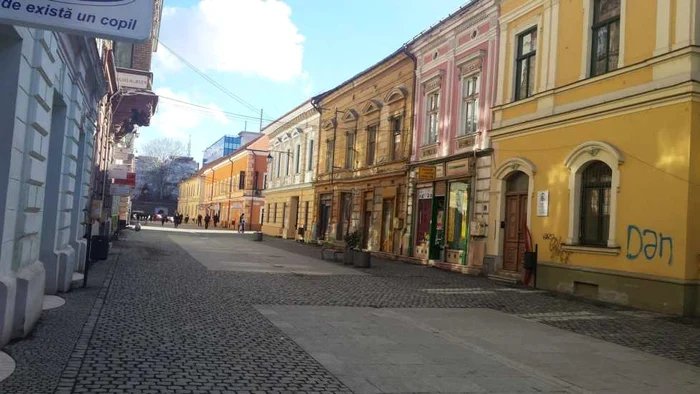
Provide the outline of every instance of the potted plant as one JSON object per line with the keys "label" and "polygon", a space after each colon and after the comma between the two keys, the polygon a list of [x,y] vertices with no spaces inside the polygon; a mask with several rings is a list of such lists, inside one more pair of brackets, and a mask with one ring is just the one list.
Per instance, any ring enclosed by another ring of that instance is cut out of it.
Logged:
{"label": "potted plant", "polygon": [[[358,245],[353,251],[353,263],[355,267],[360,268],[370,268],[370,252],[361,250]],[[360,231],[358,229],[356,232],[357,234],[358,244],[359,246],[360,235]]]}
{"label": "potted plant", "polygon": [[353,264],[353,251],[358,247],[360,240],[360,234],[359,230],[356,230],[348,234],[343,238],[346,244],[346,248],[344,252],[344,264],[351,265]]}

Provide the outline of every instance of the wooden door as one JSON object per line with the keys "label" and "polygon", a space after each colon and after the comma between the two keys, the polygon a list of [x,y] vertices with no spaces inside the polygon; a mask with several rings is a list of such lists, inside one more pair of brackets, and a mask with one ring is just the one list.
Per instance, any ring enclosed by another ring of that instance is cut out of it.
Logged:
{"label": "wooden door", "polygon": [[522,267],[523,259],[525,248],[525,237],[524,226],[526,221],[527,209],[527,194],[513,194],[506,196],[505,234],[504,245],[504,254],[503,269],[511,271],[520,271]]}

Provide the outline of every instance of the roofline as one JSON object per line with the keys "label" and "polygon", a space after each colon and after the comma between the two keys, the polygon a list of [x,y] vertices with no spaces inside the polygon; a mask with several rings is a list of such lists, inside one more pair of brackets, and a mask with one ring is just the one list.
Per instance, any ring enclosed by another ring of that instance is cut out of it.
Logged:
{"label": "roofline", "polygon": [[264,133],[266,129],[270,128],[271,127],[277,123],[282,123],[281,120],[295,111],[299,109],[308,104],[311,104],[313,108],[313,106],[312,102],[313,98],[312,96],[311,98],[307,99],[300,104],[295,107],[284,114],[280,116],[266,125],[266,126],[262,128],[261,133]]}

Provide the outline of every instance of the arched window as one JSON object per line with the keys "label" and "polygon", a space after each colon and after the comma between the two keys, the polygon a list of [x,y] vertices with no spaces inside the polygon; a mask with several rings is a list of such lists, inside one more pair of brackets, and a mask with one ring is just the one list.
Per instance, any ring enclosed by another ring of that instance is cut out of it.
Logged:
{"label": "arched window", "polygon": [[608,165],[601,161],[592,161],[582,172],[581,177],[581,192],[579,244],[586,245],[607,246],[607,241],[609,237],[610,225],[611,190],[612,170]]}

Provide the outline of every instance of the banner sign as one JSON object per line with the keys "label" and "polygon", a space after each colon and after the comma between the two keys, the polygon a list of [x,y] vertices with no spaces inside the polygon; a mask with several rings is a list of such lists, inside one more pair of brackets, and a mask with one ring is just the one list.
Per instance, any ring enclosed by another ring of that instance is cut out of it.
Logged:
{"label": "banner sign", "polygon": [[131,195],[133,191],[133,189],[130,185],[122,184],[116,184],[114,183],[110,185],[110,194],[113,196],[127,197]]}
{"label": "banner sign", "polygon": [[74,34],[113,39],[121,41],[143,42],[150,39],[154,15],[154,0],[0,0],[0,23],[14,24],[43,29],[61,31]]}

